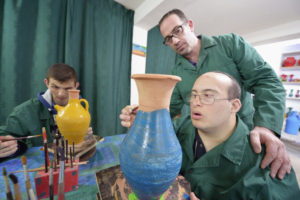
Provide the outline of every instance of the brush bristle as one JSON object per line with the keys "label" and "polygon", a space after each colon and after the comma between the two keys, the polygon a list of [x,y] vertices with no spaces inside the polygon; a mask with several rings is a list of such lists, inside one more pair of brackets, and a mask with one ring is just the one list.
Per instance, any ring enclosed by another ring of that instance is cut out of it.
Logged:
{"label": "brush bristle", "polygon": [[27,160],[25,156],[22,156],[21,158],[23,165],[26,165],[27,164]]}
{"label": "brush bristle", "polygon": [[13,174],[9,174],[9,178],[12,180],[13,184],[17,184],[18,182],[18,178]]}
{"label": "brush bristle", "polygon": [[45,127],[42,127],[42,132],[46,132],[46,131]]}
{"label": "brush bristle", "polygon": [[3,168],[3,175],[6,176],[7,176],[6,168],[4,166]]}

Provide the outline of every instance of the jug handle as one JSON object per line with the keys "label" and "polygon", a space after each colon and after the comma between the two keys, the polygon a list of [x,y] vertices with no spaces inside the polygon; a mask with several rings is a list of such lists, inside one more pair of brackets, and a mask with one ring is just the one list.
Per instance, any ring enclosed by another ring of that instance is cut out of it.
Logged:
{"label": "jug handle", "polygon": [[89,109],[89,105],[87,101],[88,100],[82,99],[79,100],[80,103],[84,102],[85,106],[86,107],[82,106],[88,111]]}

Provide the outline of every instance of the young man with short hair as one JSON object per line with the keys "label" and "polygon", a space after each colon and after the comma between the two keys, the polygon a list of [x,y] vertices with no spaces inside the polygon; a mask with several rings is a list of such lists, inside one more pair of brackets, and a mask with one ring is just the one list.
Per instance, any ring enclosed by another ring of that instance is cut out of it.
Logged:
{"label": "young man with short hair", "polygon": [[[61,63],[58,63],[53,65],[49,68],[44,82],[48,89],[44,92],[38,94],[38,96],[27,101],[15,107],[11,114],[7,117],[6,125],[0,127],[0,132],[1,138],[9,138],[41,134],[42,130],[42,126],[46,128],[48,142],[51,142],[53,138],[50,136],[57,128],[55,120],[56,112],[54,108],[55,104],[62,106],[67,105],[69,99],[68,94],[68,89],[75,89],[79,86],[79,82],[77,82],[77,78],[75,70],[69,65]],[[12,157],[25,151],[27,147],[38,146],[42,146],[41,138],[31,138],[33,139],[22,141],[13,141],[1,142],[0,138],[0,158]]]}

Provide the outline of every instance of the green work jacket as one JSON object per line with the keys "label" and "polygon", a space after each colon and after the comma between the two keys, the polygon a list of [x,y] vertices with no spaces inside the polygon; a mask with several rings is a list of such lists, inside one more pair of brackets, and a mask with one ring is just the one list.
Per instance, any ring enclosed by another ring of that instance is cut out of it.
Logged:
{"label": "green work jacket", "polygon": [[[55,126],[54,120],[52,115],[44,105],[40,102],[38,98],[33,98],[15,107],[12,113],[8,117],[5,125],[0,127],[0,135],[11,135],[16,137],[33,135],[42,134],[42,127],[46,127],[47,137],[47,143],[52,142],[52,138],[50,132],[50,127]],[[34,138],[30,139],[24,141],[28,147],[39,146],[43,146],[43,137]]]}
{"label": "green work jacket", "polygon": [[[177,54],[176,64],[171,73],[181,77],[182,81],[177,83],[172,95],[170,107],[170,112],[172,117],[180,113],[184,104],[189,104],[185,97],[190,93],[194,83],[198,77],[204,73],[211,71],[220,71],[228,73],[236,79],[240,85],[242,90],[241,97],[242,107],[238,114],[241,118],[248,126],[251,131],[253,125],[265,127],[275,132],[280,135],[284,117],[285,105],[285,91],[281,82],[270,65],[265,62],[255,49],[240,37],[234,34],[230,34],[213,37],[201,36],[201,47],[198,62],[196,67],[183,57]],[[255,95],[254,100],[251,99],[251,93]]]}
{"label": "green work jacket", "polygon": [[[261,169],[260,164],[265,154],[266,153],[256,154],[253,150],[250,143],[249,130],[242,120],[237,117],[237,126],[233,134],[227,140],[206,153],[195,162],[194,161],[193,145],[195,136],[195,130],[190,119],[186,118],[182,124],[177,127],[175,125],[176,133],[182,148],[183,154],[181,172],[191,185],[191,190],[202,200],[239,200],[243,199],[264,200],[287,200],[298,199],[300,196],[299,188],[294,170],[292,169],[291,173],[286,175],[283,180],[270,178],[270,168]],[[266,150],[263,147],[263,152]]]}

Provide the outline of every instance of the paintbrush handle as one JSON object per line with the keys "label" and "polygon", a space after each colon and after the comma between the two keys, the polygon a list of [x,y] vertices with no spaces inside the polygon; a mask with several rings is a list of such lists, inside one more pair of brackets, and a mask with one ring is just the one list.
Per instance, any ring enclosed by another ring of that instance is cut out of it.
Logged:
{"label": "paintbrush handle", "polygon": [[0,137],[0,141],[3,142],[12,141],[16,140],[29,139],[37,137],[40,137],[42,135],[36,135],[32,136],[28,136],[20,137],[10,138],[6,138]]}
{"label": "paintbrush handle", "polygon": [[36,200],[36,198],[34,192],[32,188],[29,180],[26,180],[26,186],[28,197],[29,200]]}
{"label": "paintbrush handle", "polygon": [[44,153],[45,167],[45,173],[49,172],[48,171],[48,153],[47,155],[48,150],[47,152],[48,146],[47,148],[47,143],[44,143]]}
{"label": "paintbrush handle", "polygon": [[65,199],[64,188],[64,183],[60,183],[58,186],[58,200],[64,200]]}
{"label": "paintbrush handle", "polygon": [[7,192],[9,193],[6,193],[7,199],[8,200],[13,200],[13,196],[11,192]]}
{"label": "paintbrush handle", "polygon": [[32,188],[30,188],[29,191],[30,200],[36,200],[35,194]]}
{"label": "paintbrush handle", "polygon": [[14,190],[15,196],[15,200],[21,200],[22,199],[20,189],[18,184],[14,184]]}
{"label": "paintbrush handle", "polygon": [[59,177],[58,192],[58,200],[63,200],[65,199],[64,188],[64,162],[62,159],[60,162],[61,169],[60,167]]}
{"label": "paintbrush handle", "polygon": [[54,198],[54,189],[53,185],[50,185],[49,188],[50,192],[49,190],[49,200],[53,200]]}

